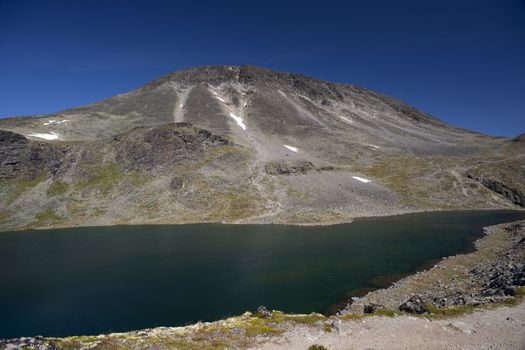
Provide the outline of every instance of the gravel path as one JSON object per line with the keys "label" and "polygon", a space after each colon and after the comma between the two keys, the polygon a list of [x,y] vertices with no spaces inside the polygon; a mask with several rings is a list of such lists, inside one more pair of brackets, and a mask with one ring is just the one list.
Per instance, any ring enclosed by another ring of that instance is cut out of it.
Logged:
{"label": "gravel path", "polygon": [[303,326],[289,330],[276,342],[266,343],[256,349],[299,349],[304,350],[315,344],[325,346],[328,350],[341,349],[473,349],[525,349],[525,302],[513,307],[501,307],[485,310],[481,310],[471,314],[439,320],[433,320],[422,317],[402,316],[394,317],[376,316],[360,320],[354,320],[342,321],[339,325],[339,333],[335,330],[329,333]]}

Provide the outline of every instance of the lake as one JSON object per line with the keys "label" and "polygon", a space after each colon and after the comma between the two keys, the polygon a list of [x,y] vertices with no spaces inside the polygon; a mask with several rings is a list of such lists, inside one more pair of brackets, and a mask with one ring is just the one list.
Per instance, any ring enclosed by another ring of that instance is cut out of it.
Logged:
{"label": "lake", "polygon": [[0,233],[0,338],[41,335],[50,336],[86,335],[154,327],[184,325],[200,321],[211,321],[253,310],[261,304],[273,309],[296,313],[325,312],[339,302],[368,288],[377,288],[393,277],[415,272],[430,261],[472,249],[472,242],[482,235],[482,227],[525,218],[524,211],[461,211],[422,213],[388,217],[358,219],[350,224],[309,227],[278,225],[234,225],[210,224],[94,227]]}

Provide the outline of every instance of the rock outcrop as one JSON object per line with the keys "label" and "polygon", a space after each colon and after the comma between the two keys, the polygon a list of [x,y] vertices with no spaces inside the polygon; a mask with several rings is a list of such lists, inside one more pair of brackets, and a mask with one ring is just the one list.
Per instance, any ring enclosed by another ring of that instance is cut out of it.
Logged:
{"label": "rock outcrop", "polygon": [[428,313],[428,309],[425,302],[423,300],[420,296],[412,296],[405,302],[399,306],[399,310],[404,312],[417,314],[421,314]]}
{"label": "rock outcrop", "polygon": [[52,175],[57,172],[69,150],[66,146],[46,143],[40,143],[29,140],[22,135],[12,132],[4,130],[0,130],[0,179],[5,179],[28,178],[33,179],[39,176],[46,175]]}
{"label": "rock outcrop", "polygon": [[201,158],[206,150],[216,147],[227,145],[231,142],[223,137],[213,134],[206,130],[198,129],[187,123],[177,123],[148,127],[138,127],[126,133],[119,135],[114,138],[114,146],[116,150],[116,159],[118,163],[123,165],[124,169],[136,171],[146,171],[163,168],[178,163],[189,160],[196,161]]}
{"label": "rock outcrop", "polygon": [[268,163],[265,166],[265,170],[267,174],[274,175],[284,175],[305,174],[316,169],[312,162],[304,160],[294,161],[285,161],[281,160]]}
{"label": "rock outcrop", "polygon": [[[525,207],[525,193],[516,187],[516,185],[521,185],[518,183],[510,183],[512,184],[504,183],[502,180],[493,178],[491,175],[482,175],[480,176],[473,173],[468,172],[466,177],[473,179],[477,181],[490,190],[506,198],[512,203],[521,207]],[[525,183],[521,183],[522,187]]]}

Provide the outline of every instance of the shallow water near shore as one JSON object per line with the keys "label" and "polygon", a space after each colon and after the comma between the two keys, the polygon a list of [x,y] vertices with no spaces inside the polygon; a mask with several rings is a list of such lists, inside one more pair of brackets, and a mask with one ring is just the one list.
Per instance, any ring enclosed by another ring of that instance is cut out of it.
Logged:
{"label": "shallow water near shore", "polygon": [[154,327],[183,325],[201,321],[211,321],[252,310],[261,305],[287,312],[299,313],[324,312],[344,298],[416,271],[430,261],[472,249],[472,242],[483,234],[482,227],[525,218],[524,211],[459,211],[421,213],[387,217],[358,219],[350,224],[328,226],[232,225],[213,224],[98,227],[0,233],[0,338],[41,335],[50,336],[86,335]]}

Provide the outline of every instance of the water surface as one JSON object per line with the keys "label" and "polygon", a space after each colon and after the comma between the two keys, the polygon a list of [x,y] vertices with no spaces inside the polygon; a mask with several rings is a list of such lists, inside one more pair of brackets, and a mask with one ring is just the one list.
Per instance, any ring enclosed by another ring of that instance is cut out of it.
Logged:
{"label": "water surface", "polygon": [[467,250],[481,234],[484,226],[525,218],[525,212],[498,211],[423,213],[389,217],[360,219],[350,224],[316,227],[305,227],[278,225],[226,225],[216,224],[100,227],[0,233],[0,338],[37,335],[60,336],[122,331],[160,326],[184,325],[198,321],[210,321],[252,310],[259,305],[294,313],[323,312],[341,300],[365,288],[377,288],[377,280],[414,272],[428,261]]}

